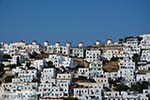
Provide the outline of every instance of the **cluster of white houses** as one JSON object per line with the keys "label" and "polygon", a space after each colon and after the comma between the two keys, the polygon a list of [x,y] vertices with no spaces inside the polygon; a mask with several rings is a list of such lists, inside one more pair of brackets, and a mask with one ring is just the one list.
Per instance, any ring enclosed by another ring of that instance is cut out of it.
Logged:
{"label": "cluster of white houses", "polygon": [[[34,40],[31,44],[27,44],[23,41],[12,43],[1,43],[0,52],[1,63],[6,67],[5,69],[9,70],[14,77],[11,80],[11,82],[2,82],[0,85],[0,100],[63,100],[63,98],[73,97],[82,100],[149,100],[148,95],[150,95],[150,85],[145,89],[144,88],[142,93],[137,91],[136,92],[128,90],[129,91],[118,91],[113,88],[114,86],[108,81],[113,80],[121,79],[122,84],[126,85],[130,88],[133,83],[136,84],[136,82],[146,82],[150,83],[150,34],[146,34],[136,37],[130,37],[126,39],[123,43],[114,43],[109,39],[105,45],[102,45],[100,41],[96,41],[94,45],[89,47],[85,47],[83,42],[79,42],[78,47],[73,47],[69,41],[65,46],[61,46],[60,42],[56,42],[55,45],[52,45],[47,41],[44,42],[44,46],[42,46]],[[118,62],[118,71],[107,72],[103,70],[103,64],[109,62],[116,58],[120,58],[116,61]],[[83,62],[89,64],[86,66],[79,66],[79,63],[77,63],[77,60]],[[36,55],[42,55],[42,53],[47,54],[47,57],[40,58],[36,58]],[[4,60],[4,55],[11,56]],[[9,66],[13,66],[11,65],[15,65],[15,67],[9,69]]]}

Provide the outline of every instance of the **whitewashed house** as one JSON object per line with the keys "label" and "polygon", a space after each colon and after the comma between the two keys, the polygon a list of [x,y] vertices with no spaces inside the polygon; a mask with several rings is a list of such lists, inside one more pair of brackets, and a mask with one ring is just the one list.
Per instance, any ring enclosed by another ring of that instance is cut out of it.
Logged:
{"label": "whitewashed house", "polygon": [[66,80],[70,85],[71,82],[73,77],[71,73],[58,73],[56,77],[56,78],[58,82],[62,80]]}
{"label": "whitewashed house", "polygon": [[20,64],[26,61],[26,60],[23,55],[13,55],[10,63],[13,64]]}
{"label": "whitewashed house", "polygon": [[75,67],[74,61],[73,58],[67,57],[69,56],[55,55],[49,55],[49,60],[52,61],[54,66],[58,68],[62,67],[67,68],[65,67],[71,68]]}
{"label": "whitewashed house", "polygon": [[104,94],[104,99],[107,100],[148,100],[148,96],[147,98],[145,94],[130,94],[126,92],[112,91],[105,91]]}
{"label": "whitewashed house", "polygon": [[10,93],[8,97],[9,99],[7,100],[38,100],[37,92],[31,91],[17,91],[13,93]]}
{"label": "whitewashed house", "polygon": [[126,68],[121,68],[123,69],[119,69],[118,72],[117,76],[120,77],[121,77],[127,81],[131,82],[135,80],[135,75],[133,70]]}
{"label": "whitewashed house", "polygon": [[52,90],[51,89],[53,86],[54,85],[56,84],[48,83],[40,83],[38,89],[38,94],[42,97],[49,96]]}
{"label": "whitewashed house", "polygon": [[102,84],[103,84],[103,88],[106,87],[110,88],[109,87],[109,85],[108,78],[104,77],[98,77],[93,79],[97,82],[95,83]]}
{"label": "whitewashed house", "polygon": [[32,61],[32,65],[31,63],[30,67],[34,67],[35,69],[42,70],[46,65],[47,67],[47,63],[46,60],[42,59],[38,60],[36,60]]}
{"label": "whitewashed house", "polygon": [[57,79],[67,80],[71,80],[72,78],[72,74],[68,73],[58,73],[57,75]]}
{"label": "whitewashed house", "polygon": [[37,100],[37,90],[38,84],[36,83],[2,83],[2,86],[1,86],[3,90],[3,93],[1,94],[3,99],[6,100],[4,99],[9,100]]}
{"label": "whitewashed house", "polygon": [[20,51],[19,49],[19,54],[23,56],[25,58],[23,59],[29,60],[30,56],[29,58],[29,54],[26,49],[21,49]]}
{"label": "whitewashed house", "polygon": [[86,55],[85,60],[89,62],[100,61],[101,51],[99,50],[86,50]]}
{"label": "whitewashed house", "polygon": [[143,61],[145,61],[150,62],[150,49],[143,49],[142,51],[140,60]]}
{"label": "whitewashed house", "polygon": [[150,70],[150,64],[146,64],[138,66],[138,70],[141,70],[146,71]]}
{"label": "whitewashed house", "polygon": [[31,70],[23,70],[19,71],[17,76],[20,77],[23,82],[33,82],[31,81],[35,78],[36,80],[37,76],[37,70],[33,69],[29,69]]}
{"label": "whitewashed house", "polygon": [[85,55],[84,54],[85,51],[84,48],[74,48],[76,47],[72,48],[72,51],[71,56],[80,58],[84,58]]}
{"label": "whitewashed house", "polygon": [[35,39],[33,42],[32,40],[32,43],[27,45],[26,48],[27,51],[32,54],[34,52],[38,53],[39,54],[40,54],[42,50],[42,46],[38,43],[37,42]]}
{"label": "whitewashed house", "polygon": [[56,72],[55,68],[44,68],[42,72],[41,73],[41,77],[40,78],[41,82],[46,82],[50,83],[51,82],[55,83],[56,80],[55,79],[56,74],[55,70]]}
{"label": "whitewashed house", "polygon": [[60,87],[60,88],[63,92],[64,93],[64,97],[68,97],[69,95],[69,89],[70,83],[68,81],[64,80],[58,80],[57,82],[57,86]]}
{"label": "whitewashed house", "polygon": [[89,78],[89,68],[78,68],[78,76],[83,76]]}
{"label": "whitewashed house", "polygon": [[[61,98],[60,97],[64,97],[64,94],[63,91],[61,90],[61,88],[58,87],[55,87],[55,86],[52,87],[48,89],[46,91],[48,91],[44,95],[43,92],[41,92],[43,95],[41,97]],[[45,91],[45,90],[44,91]]]}
{"label": "whitewashed house", "polygon": [[114,79],[118,78],[118,72],[105,72],[104,75],[104,77]]}
{"label": "whitewashed house", "polygon": [[6,54],[13,55],[17,53],[18,49],[19,48],[15,47],[11,44],[6,44],[8,45],[4,46],[4,54]]}
{"label": "whitewashed house", "polygon": [[139,38],[133,38],[135,37],[131,38],[128,38],[126,41],[126,46],[137,46],[139,44],[138,39]]}
{"label": "whitewashed house", "polygon": [[143,49],[149,49],[150,47],[150,34],[144,34],[139,36],[143,38],[142,39],[140,43],[140,47]]}
{"label": "whitewashed house", "polygon": [[143,89],[143,94],[150,94],[150,89]]}
{"label": "whitewashed house", "polygon": [[129,54],[130,57],[133,58],[131,57],[135,54],[140,54],[141,49],[139,45],[139,42],[137,38],[130,38],[126,40],[126,43],[124,43],[123,51]]}
{"label": "whitewashed house", "polygon": [[73,96],[79,99],[80,100],[102,100],[101,91],[101,89],[99,88],[94,88],[90,87],[92,88],[88,87],[90,88],[86,87],[75,87],[77,88],[73,88]]}
{"label": "whitewashed house", "polygon": [[123,49],[127,56],[128,55],[131,59],[133,55],[136,54],[140,54],[141,49],[140,48],[139,46],[133,47],[134,46],[130,46],[128,47],[124,46],[124,48]]}
{"label": "whitewashed house", "polygon": [[107,100],[121,100],[119,99],[123,100],[121,98],[121,94],[117,91],[104,91],[104,99]]}
{"label": "whitewashed house", "polygon": [[119,65],[120,69],[125,68],[135,70],[135,62],[131,61],[133,60],[128,57],[124,57],[124,58],[119,60]]}
{"label": "whitewashed house", "polygon": [[103,55],[107,60],[111,60],[112,57],[118,57],[120,52],[119,50],[106,50],[103,54]]}
{"label": "whitewashed house", "polygon": [[150,73],[145,73],[147,74],[137,74],[136,77],[136,81],[146,81],[150,82]]}
{"label": "whitewashed house", "polygon": [[61,46],[60,42],[56,42],[55,45],[51,45],[47,46],[47,50],[46,51],[47,53],[56,54],[60,54],[69,55],[70,53],[70,47],[68,42],[66,45],[67,46]]}
{"label": "whitewashed house", "polygon": [[89,64],[89,77],[91,78],[103,76],[104,73],[102,67],[102,61],[97,61],[99,62],[96,61]]}
{"label": "whitewashed house", "polygon": [[12,74],[17,74],[23,70],[19,67],[14,68],[12,70]]}
{"label": "whitewashed house", "polygon": [[54,84],[55,83],[40,83],[39,87],[38,92],[40,95],[40,97],[44,97],[57,98],[64,97],[68,97],[69,96],[68,92],[69,94],[69,86],[67,82],[63,81],[60,81]]}

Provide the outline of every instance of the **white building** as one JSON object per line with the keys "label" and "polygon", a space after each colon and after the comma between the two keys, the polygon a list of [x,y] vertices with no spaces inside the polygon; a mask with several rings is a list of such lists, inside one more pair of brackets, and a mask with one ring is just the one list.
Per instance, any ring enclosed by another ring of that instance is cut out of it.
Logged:
{"label": "white building", "polygon": [[47,46],[47,50],[46,51],[47,53],[56,54],[60,54],[69,55],[70,53],[70,48],[67,44],[67,46],[62,46],[61,47],[60,42],[56,42],[55,45],[51,45]]}
{"label": "white building", "polygon": [[126,47],[128,46],[124,46],[123,50],[131,59],[133,55],[136,54],[140,54],[141,49],[140,48],[139,46],[134,46],[136,47],[130,46]]}
{"label": "white building", "polygon": [[30,67],[34,67],[35,69],[42,70],[42,68],[45,68],[43,67],[48,65],[47,64],[46,60],[42,59],[38,60],[36,60],[32,61],[32,65],[31,63]]}
{"label": "white building", "polygon": [[99,50],[86,50],[86,56],[85,60],[89,62],[100,61],[101,51]]}
{"label": "white building", "polygon": [[11,60],[11,64],[20,64],[26,61],[26,60],[23,55],[13,55]]}
{"label": "white building", "polygon": [[52,81],[55,81],[55,79],[54,79],[56,75],[56,74],[55,70],[56,72],[55,68],[44,68],[42,72],[41,73],[41,82],[48,82],[48,83]]}
{"label": "white building", "polygon": [[104,73],[102,67],[102,61],[97,61],[99,62],[95,61],[97,62],[93,62],[89,64],[89,77],[91,78],[103,76]]}
{"label": "white building", "polygon": [[145,64],[147,65],[142,65],[138,66],[138,70],[142,70],[146,71],[150,70],[150,64]]}
{"label": "white building", "polygon": [[135,77],[134,71],[130,69],[126,68],[121,68],[123,69],[119,69],[118,72],[117,76],[120,77],[124,78],[126,81],[130,81],[131,82],[135,80],[134,76]]}
{"label": "white building", "polygon": [[143,94],[150,94],[150,89],[143,89]]}
{"label": "white building", "polygon": [[82,86],[84,85],[80,86],[79,84],[79,87],[77,87],[73,88],[73,96],[79,99],[80,100],[102,100],[102,96],[101,93],[102,95],[101,91],[101,87],[98,86],[100,85],[98,85],[94,83],[95,84],[91,83],[93,84],[87,83],[88,84],[85,83],[83,84],[87,86]]}
{"label": "white building", "polygon": [[40,83],[38,93],[39,93],[41,97],[48,97],[53,98],[68,97],[69,95],[69,87],[70,83],[68,81],[64,80],[58,80],[57,82],[57,79],[55,83],[50,82],[50,83],[45,82],[47,83],[44,82]]}
{"label": "white building", "polygon": [[3,100],[6,100],[4,99],[9,100],[37,100],[37,90],[38,84],[36,83],[2,83],[2,87],[3,91],[0,95],[2,96]]}
{"label": "white building", "polygon": [[148,100],[148,96],[147,98],[145,94],[130,94],[126,92],[110,91],[105,91],[104,94],[104,99],[107,100]]}
{"label": "white building", "polygon": [[142,51],[140,60],[143,61],[145,61],[150,62],[150,49],[143,49]]}
{"label": "white building", "polygon": [[14,68],[12,69],[12,73],[13,75],[18,73],[22,71],[23,70],[19,67]]}
{"label": "white building", "polygon": [[104,77],[114,79],[118,78],[118,72],[105,72],[104,75]]}
{"label": "white building", "polygon": [[34,52],[38,53],[39,54],[40,54],[42,50],[42,46],[41,45],[36,42],[38,41],[32,41],[32,44],[28,44],[26,47],[26,48],[28,51],[28,52],[32,54]]}
{"label": "white building", "polygon": [[49,60],[52,61],[54,66],[58,68],[62,67],[66,68],[67,67],[71,68],[75,67],[75,65],[73,60],[74,59],[67,56],[57,55],[49,55]]}
{"label": "white building", "polygon": [[131,61],[133,60],[128,57],[124,57],[124,58],[119,60],[119,65],[120,69],[125,68],[135,70],[135,62]]}
{"label": "white building", "polygon": [[85,55],[84,54],[85,51],[84,48],[72,48],[72,51],[71,56],[80,58],[84,58]]}
{"label": "white building", "polygon": [[89,68],[78,68],[78,76],[83,76],[89,78]]}
{"label": "white building", "polygon": [[109,85],[108,78],[104,77],[98,77],[93,79],[97,82],[95,83],[102,84],[103,84],[103,88],[106,87],[110,88],[109,87]]}
{"label": "white building", "polygon": [[136,38],[128,38],[126,41],[126,46],[137,46],[138,44],[138,39]]}
{"label": "white building", "polygon": [[141,49],[139,45],[138,39],[136,38],[130,38],[126,40],[126,43],[124,43],[123,51],[128,54],[131,59],[133,55],[136,54],[140,54]]}
{"label": "white building", "polygon": [[145,73],[147,74],[137,74],[136,77],[136,81],[146,81],[150,82],[150,73]]}
{"label": "white building", "polygon": [[109,60],[113,57],[118,57],[119,55],[119,50],[106,50],[103,54],[104,57],[108,60]]}
{"label": "white building", "polygon": [[64,97],[68,97],[69,95],[69,89],[70,83],[68,81],[64,80],[58,80],[57,82],[57,86],[60,87],[60,88],[63,92],[64,93]]}
{"label": "white building", "polygon": [[23,70],[19,71],[17,76],[21,78],[20,79],[23,81],[21,82],[33,82],[31,81],[35,78],[36,80],[37,76],[37,70],[33,69],[29,69],[31,70]]}
{"label": "white building", "polygon": [[57,79],[60,80],[71,80],[72,78],[72,74],[68,73],[58,73],[57,75]]}
{"label": "white building", "polygon": [[140,43],[141,48],[144,49],[149,49],[150,47],[150,34],[144,34],[139,36],[143,38]]}

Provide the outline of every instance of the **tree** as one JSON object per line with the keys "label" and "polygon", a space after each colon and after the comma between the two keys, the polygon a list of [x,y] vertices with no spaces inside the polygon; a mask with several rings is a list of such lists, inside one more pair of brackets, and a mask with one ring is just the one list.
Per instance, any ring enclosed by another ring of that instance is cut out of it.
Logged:
{"label": "tree", "polygon": [[119,86],[118,84],[114,90],[119,91],[126,91],[130,88],[128,86],[123,84],[119,84]]}
{"label": "tree", "polygon": [[138,37],[138,41],[140,41],[144,38],[143,37],[139,37],[138,35],[137,39]]}
{"label": "tree", "polygon": [[122,37],[120,40],[119,38],[119,43],[124,43],[125,41]]}
{"label": "tree", "polygon": [[31,64],[31,62],[27,62],[26,65],[27,68],[29,68]]}
{"label": "tree", "polygon": [[0,63],[0,73],[4,71],[4,64]]}
{"label": "tree", "polygon": [[20,58],[18,56],[17,59],[17,66],[20,66],[21,65],[20,61]]}
{"label": "tree", "polygon": [[134,61],[136,65],[140,59],[140,57],[137,53],[133,55],[132,57],[133,63]]}
{"label": "tree", "polygon": [[119,58],[117,57],[112,57],[110,61],[118,61]]}
{"label": "tree", "polygon": [[6,54],[5,54],[1,57],[4,59],[12,59],[12,57],[10,55]]}
{"label": "tree", "polygon": [[132,91],[136,91],[140,93],[144,92],[143,91],[143,89],[148,89],[149,83],[147,82],[137,82],[136,84],[132,84],[130,90]]}
{"label": "tree", "polygon": [[11,82],[12,78],[14,78],[14,76],[9,76],[5,77],[5,82],[7,83]]}
{"label": "tree", "polygon": [[78,79],[81,80],[87,80],[87,77],[83,76],[79,76]]}
{"label": "tree", "polygon": [[47,67],[45,66],[43,67],[48,68],[54,68],[55,66],[54,67],[53,62],[49,61],[47,63]]}
{"label": "tree", "polygon": [[38,53],[34,51],[30,54],[30,58],[37,58]]}
{"label": "tree", "polygon": [[12,64],[5,67],[9,67],[11,69],[16,68],[17,65],[16,64]]}

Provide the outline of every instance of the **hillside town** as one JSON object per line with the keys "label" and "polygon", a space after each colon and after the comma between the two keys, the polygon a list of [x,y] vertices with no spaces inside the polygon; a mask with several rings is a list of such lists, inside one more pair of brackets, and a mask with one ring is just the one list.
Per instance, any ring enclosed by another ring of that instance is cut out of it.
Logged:
{"label": "hillside town", "polygon": [[11,43],[4,43],[6,42],[0,44],[0,100],[150,100],[150,34],[142,34],[138,36],[134,36],[124,37],[118,40],[118,42],[113,42],[112,39],[108,39],[105,44],[98,40],[93,44],[89,46],[85,46],[84,42],[79,42],[77,46],[73,46],[69,41],[63,46],[59,41],[52,45],[47,39],[43,44],[39,44],[35,39],[31,44],[28,44],[22,40],[17,42]]}

